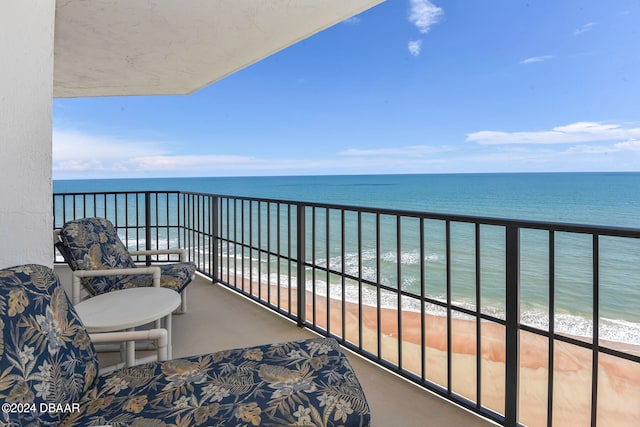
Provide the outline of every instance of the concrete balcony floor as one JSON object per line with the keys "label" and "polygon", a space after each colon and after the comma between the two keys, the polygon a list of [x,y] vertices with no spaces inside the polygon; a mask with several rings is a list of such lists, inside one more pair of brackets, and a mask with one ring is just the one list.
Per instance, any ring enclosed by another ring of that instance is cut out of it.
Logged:
{"label": "concrete balcony floor", "polygon": [[[220,285],[211,283],[209,279],[198,275],[188,289],[188,313],[173,316],[173,354],[174,358],[262,344],[315,337],[313,332],[298,327],[290,321]],[[372,412],[372,425],[376,427],[399,426],[408,427],[445,426],[493,426],[494,424],[404,380],[353,353],[346,351],[364,390]],[[56,266],[56,271],[68,290],[71,280],[67,266]],[[106,357],[101,354],[101,361]]]}

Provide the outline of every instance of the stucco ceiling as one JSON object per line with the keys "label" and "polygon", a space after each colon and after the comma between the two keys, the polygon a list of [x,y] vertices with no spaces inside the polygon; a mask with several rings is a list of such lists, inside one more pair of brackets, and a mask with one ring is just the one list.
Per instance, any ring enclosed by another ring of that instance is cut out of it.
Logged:
{"label": "stucco ceiling", "polygon": [[56,6],[54,58],[54,97],[181,94],[190,93],[379,3],[384,0],[111,0],[58,0]]}

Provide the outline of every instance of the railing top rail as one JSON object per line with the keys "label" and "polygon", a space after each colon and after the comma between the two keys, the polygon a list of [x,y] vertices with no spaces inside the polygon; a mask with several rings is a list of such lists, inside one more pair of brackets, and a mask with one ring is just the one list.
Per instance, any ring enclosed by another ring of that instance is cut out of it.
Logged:
{"label": "railing top rail", "polygon": [[301,205],[311,208],[332,209],[374,214],[400,216],[406,217],[458,222],[505,227],[511,227],[549,231],[599,235],[613,237],[640,238],[640,228],[623,227],[542,221],[534,220],[520,220],[496,217],[490,217],[455,214],[446,214],[434,212],[425,212],[409,210],[403,210],[375,207],[368,207],[340,204],[255,197],[184,191],[171,191],[154,190],[150,191],[138,191],[58,193],[53,195],[114,194],[133,194],[156,193],[179,194],[198,196],[227,198],[234,200],[250,200],[258,202],[282,204]]}
{"label": "railing top rail", "polygon": [[118,191],[105,191],[83,192],[57,192],[53,193],[53,196],[72,196],[93,195],[114,194],[112,195],[129,194],[140,194],[153,193],[176,194],[180,194],[185,192],[177,190],[120,190]]}

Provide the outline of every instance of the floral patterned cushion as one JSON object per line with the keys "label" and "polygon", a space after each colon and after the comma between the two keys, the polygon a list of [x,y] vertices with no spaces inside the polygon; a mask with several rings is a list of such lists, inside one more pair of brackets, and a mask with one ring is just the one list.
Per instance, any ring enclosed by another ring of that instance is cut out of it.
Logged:
{"label": "floral patterned cushion", "polygon": [[0,425],[21,426],[95,426],[110,425],[114,427],[269,426],[370,426],[370,411],[361,387],[348,361],[335,340],[322,338],[232,350],[127,368],[97,377],[97,364],[95,351],[84,328],[52,270],[42,266],[28,265],[0,270],[0,325],[4,333],[0,344],[0,404],[32,404],[35,410],[24,413],[4,411]]}
{"label": "floral patterned cushion", "polygon": [[[1,415],[6,423],[0,421],[0,425],[58,425],[65,411],[41,411],[50,403],[64,406],[79,402],[86,391],[93,387],[98,365],[95,351],[85,330],[53,271],[45,267],[37,265],[25,265],[0,271],[0,326],[3,334],[0,343],[0,403],[11,405]],[[17,406],[29,403],[29,408]],[[28,409],[21,413],[20,409]]]}
{"label": "floral patterned cushion", "polygon": [[96,385],[80,400],[80,412],[69,415],[60,425],[69,427],[98,425],[129,426],[135,427],[207,426],[370,426],[369,408],[359,383],[347,359],[334,339],[319,338],[301,341],[239,349],[127,368],[99,378]]}
{"label": "floral patterned cushion", "polygon": [[[136,268],[135,264],[129,253],[119,237],[113,225],[109,220],[102,218],[83,218],[65,223],[60,231],[60,243],[59,248],[64,255],[65,259],[73,270],[92,270],[122,268]],[[125,276],[105,276],[82,278],[81,281],[86,290],[92,295],[96,295],[120,289],[152,285],[152,277],[148,275],[127,275]],[[186,262],[159,265],[162,271],[161,286],[170,288],[180,292],[189,284],[195,272],[195,264]]]}
{"label": "floral patterned cushion", "polygon": [[[161,264],[156,264],[161,270],[161,286],[175,290],[177,292],[181,292],[190,282],[196,270],[195,264],[187,262],[179,262],[181,263]],[[141,287],[152,286],[153,280],[152,275],[129,275],[125,276],[115,276],[118,280],[115,285],[111,290],[135,287]]]}

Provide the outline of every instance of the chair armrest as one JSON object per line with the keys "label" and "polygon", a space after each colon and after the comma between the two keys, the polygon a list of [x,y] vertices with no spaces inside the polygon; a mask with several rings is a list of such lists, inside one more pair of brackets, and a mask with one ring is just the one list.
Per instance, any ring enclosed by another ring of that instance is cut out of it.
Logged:
{"label": "chair armrest", "polygon": [[157,250],[148,250],[132,251],[128,253],[132,256],[143,255],[155,255],[164,254],[168,255],[173,254],[179,254],[179,261],[182,262],[186,259],[186,250],[181,248],[177,249]]}
{"label": "chair armrest", "polygon": [[80,291],[81,286],[80,279],[84,277],[109,276],[151,274],[153,277],[153,287],[160,287],[161,271],[159,267],[155,266],[151,266],[149,267],[141,267],[121,269],[86,270],[80,270],[72,271],[72,301],[74,305],[78,304],[80,301]]}
{"label": "chair armrest", "polygon": [[167,360],[168,338],[168,333],[166,329],[151,329],[149,330],[141,330],[131,331],[113,332],[89,334],[90,339],[94,344],[148,340],[152,340],[156,342],[158,354],[158,360],[162,361]]}
{"label": "chair armrest", "polygon": [[60,242],[61,241],[59,236],[60,234],[61,229],[54,229],[53,232],[53,243],[55,247],[55,244]]}

